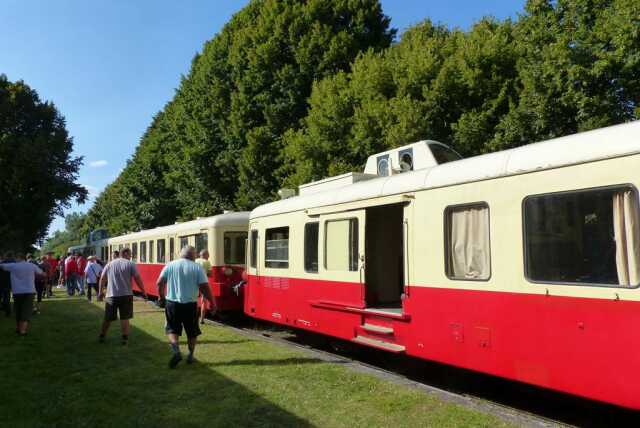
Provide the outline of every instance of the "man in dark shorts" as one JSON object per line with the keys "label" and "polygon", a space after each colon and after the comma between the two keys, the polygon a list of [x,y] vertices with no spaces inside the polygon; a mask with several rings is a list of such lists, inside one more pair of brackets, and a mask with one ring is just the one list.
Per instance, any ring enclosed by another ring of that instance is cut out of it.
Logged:
{"label": "man in dark shorts", "polygon": [[34,296],[36,292],[35,285],[35,276],[44,277],[44,272],[36,265],[25,261],[24,254],[17,254],[15,263],[0,264],[0,269],[11,273],[11,284],[14,303],[14,310],[16,318],[16,333],[22,336],[26,336],[29,321],[33,311]]}
{"label": "man in dark shorts", "polygon": [[113,260],[105,266],[100,277],[100,293],[97,299],[101,300],[104,298],[106,289],[105,316],[103,320],[99,337],[99,342],[104,343],[106,334],[112,322],[118,319],[118,313],[120,319],[122,339],[122,345],[128,344],[129,328],[129,321],[133,316],[133,301],[132,280],[134,280],[142,292],[145,298],[144,285],[136,266],[130,259],[132,254],[128,248],[121,251],[121,257]]}
{"label": "man in dark shorts", "polygon": [[165,313],[166,321],[165,330],[171,346],[173,354],[169,362],[169,368],[175,368],[182,358],[179,346],[179,338],[184,328],[188,341],[189,354],[186,362],[190,364],[194,362],[194,353],[198,337],[201,333],[198,324],[197,309],[198,291],[213,304],[213,299],[206,275],[202,267],[194,261],[196,257],[196,249],[191,246],[185,246],[181,251],[181,258],[165,265],[157,281],[158,290],[161,302],[165,301]]}

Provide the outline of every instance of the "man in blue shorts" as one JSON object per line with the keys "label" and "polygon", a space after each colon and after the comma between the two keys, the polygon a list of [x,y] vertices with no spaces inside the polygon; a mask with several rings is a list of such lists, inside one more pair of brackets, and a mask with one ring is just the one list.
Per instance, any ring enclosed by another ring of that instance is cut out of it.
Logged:
{"label": "man in blue shorts", "polygon": [[157,281],[158,290],[161,302],[165,302],[165,312],[166,320],[165,331],[167,335],[172,349],[173,355],[169,363],[169,368],[175,368],[182,358],[179,346],[179,338],[184,327],[188,341],[189,354],[186,362],[190,364],[194,362],[194,353],[197,341],[197,336],[201,334],[198,324],[197,309],[198,291],[211,302],[213,301],[206,274],[201,266],[194,262],[197,253],[193,246],[185,246],[181,251],[181,258],[165,265]]}

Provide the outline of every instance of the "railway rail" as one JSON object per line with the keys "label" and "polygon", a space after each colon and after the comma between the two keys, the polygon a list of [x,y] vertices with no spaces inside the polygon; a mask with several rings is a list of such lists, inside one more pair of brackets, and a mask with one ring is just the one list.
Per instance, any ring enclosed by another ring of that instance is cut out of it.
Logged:
{"label": "railway rail", "polygon": [[492,414],[507,422],[526,427],[555,427],[640,426],[640,416],[636,412],[487,375],[405,356],[390,354],[383,351],[375,351],[346,342],[335,341],[323,336],[290,330],[283,327],[246,318],[233,318],[222,321],[207,319],[205,323],[233,330],[239,334],[299,349],[325,361],[344,365],[354,370],[371,374],[387,380],[421,390],[445,400],[479,411]]}

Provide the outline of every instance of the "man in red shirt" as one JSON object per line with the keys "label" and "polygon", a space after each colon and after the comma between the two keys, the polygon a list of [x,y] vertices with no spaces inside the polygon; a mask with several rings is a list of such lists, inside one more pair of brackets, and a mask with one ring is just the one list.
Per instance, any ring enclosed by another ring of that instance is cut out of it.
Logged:
{"label": "man in red shirt", "polygon": [[77,257],[75,253],[65,259],[65,264],[64,268],[66,284],[67,292],[69,296],[73,296],[77,287],[78,275],[77,276],[78,270]]}
{"label": "man in red shirt", "polygon": [[85,270],[87,263],[86,258],[80,253],[77,258],[77,263],[78,273],[77,284],[79,291],[79,296],[85,296],[84,286],[84,282]]}
{"label": "man in red shirt", "polygon": [[50,267],[49,272],[47,272],[48,277],[47,278],[47,296],[51,298],[53,294],[52,289],[56,278],[55,277],[58,267],[58,260],[53,256],[53,252],[48,252],[46,256],[46,260]]}

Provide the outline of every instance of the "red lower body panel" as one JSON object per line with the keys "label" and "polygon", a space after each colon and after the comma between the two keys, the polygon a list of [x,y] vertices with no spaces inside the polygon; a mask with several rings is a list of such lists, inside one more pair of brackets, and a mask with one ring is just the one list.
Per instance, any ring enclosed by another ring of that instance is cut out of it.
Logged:
{"label": "red lower body panel", "polygon": [[[412,286],[403,304],[404,320],[355,309],[362,306],[362,288],[360,284],[282,278],[250,277],[245,296],[245,311],[248,315],[349,340],[363,334],[405,347],[405,352],[410,355],[516,380],[630,408],[640,409],[640,334],[636,331],[640,325],[640,302],[551,296],[516,293],[462,290]],[[372,323],[378,331],[365,331]],[[331,302],[319,305],[313,302]]]}
{"label": "red lower body panel", "polygon": [[[219,311],[238,311],[242,310],[243,296],[241,291],[238,296],[232,288],[241,281],[243,269],[233,266],[229,267],[232,272],[228,276],[224,274],[225,266],[214,266],[208,278],[211,291],[214,298],[215,309]],[[138,263],[137,267],[144,284],[145,291],[149,296],[158,297],[158,292],[156,284],[158,278],[165,264],[150,264]],[[208,311],[213,309],[211,304],[206,301],[205,306]],[[133,286],[134,291],[140,291],[134,281]]]}

